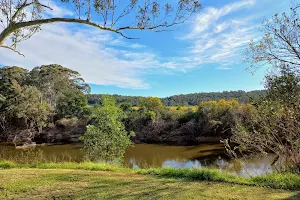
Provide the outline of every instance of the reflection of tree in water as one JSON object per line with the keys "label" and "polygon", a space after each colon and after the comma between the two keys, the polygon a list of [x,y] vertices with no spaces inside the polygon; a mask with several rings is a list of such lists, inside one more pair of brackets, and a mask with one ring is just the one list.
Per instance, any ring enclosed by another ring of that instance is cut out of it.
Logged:
{"label": "reflection of tree in water", "polygon": [[132,149],[132,152],[129,151],[127,155],[125,161],[126,166],[138,168],[157,167],[164,167],[168,166],[176,168],[197,168],[206,167],[217,168],[222,171],[226,171],[238,175],[246,176],[259,175],[269,172],[272,172],[271,162],[272,160],[271,156],[263,158],[261,157],[249,158],[241,160],[232,159],[225,153],[223,149],[218,148],[206,147],[205,146],[201,148],[196,146],[194,147],[167,147],[151,145],[146,145],[142,146],[138,146]]}
{"label": "reflection of tree in water", "polygon": [[38,146],[34,148],[26,149],[16,149],[15,146],[9,145],[0,145],[0,159],[5,160],[9,160],[14,161],[18,163],[25,163],[48,162],[78,162],[82,161],[83,157],[83,153],[80,149],[80,147],[81,146],[72,144],[73,145],[64,145],[42,146]]}
{"label": "reflection of tree in water", "polygon": [[167,166],[179,168],[186,168],[206,166],[213,165],[216,160],[222,155],[224,154],[224,150],[219,144],[215,145],[210,145],[204,144],[204,145],[188,147],[180,146],[172,146],[150,145],[137,145],[133,148],[128,150],[125,156],[125,165],[131,167],[138,167],[142,168],[153,167],[163,167]]}

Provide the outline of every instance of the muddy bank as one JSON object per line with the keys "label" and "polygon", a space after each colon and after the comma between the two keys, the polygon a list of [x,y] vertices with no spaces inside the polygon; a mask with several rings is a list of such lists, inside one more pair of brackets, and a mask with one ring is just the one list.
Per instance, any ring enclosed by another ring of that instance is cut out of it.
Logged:
{"label": "muddy bank", "polygon": [[12,143],[16,145],[30,144],[33,143],[39,144],[44,143],[51,144],[78,143],[79,141],[79,137],[83,135],[86,130],[86,125],[80,124],[72,126],[62,126],[56,125],[55,127],[43,129],[41,133],[34,133],[28,129],[20,129],[15,127],[11,127],[4,132],[0,133],[0,142],[5,142]]}
{"label": "muddy bank", "polygon": [[[74,126],[63,127],[65,126],[56,126],[52,128],[46,128],[39,134],[31,135],[32,133],[27,129],[21,130],[17,128],[12,128],[8,129],[5,133],[0,133],[0,142],[6,142],[13,143],[17,145],[28,144],[34,143],[39,144],[45,143],[50,144],[56,143],[61,144],[76,143],[80,142],[78,138],[85,133],[86,129],[86,124],[78,124]],[[194,134],[198,136],[187,133],[177,131],[158,133],[160,132],[147,132],[144,131],[140,132],[135,132],[135,136],[131,140],[136,144],[157,144],[178,145],[182,146],[195,145],[208,142],[219,142],[221,138],[217,137],[209,137],[199,134]]]}
{"label": "muddy bank", "polygon": [[136,132],[136,136],[132,138],[132,141],[137,144],[158,144],[177,145],[182,146],[197,145],[203,143],[211,143],[209,142],[218,143],[222,138],[218,137],[200,136],[195,136],[188,133],[181,132],[175,131],[171,131],[173,132],[163,133],[153,133]]}

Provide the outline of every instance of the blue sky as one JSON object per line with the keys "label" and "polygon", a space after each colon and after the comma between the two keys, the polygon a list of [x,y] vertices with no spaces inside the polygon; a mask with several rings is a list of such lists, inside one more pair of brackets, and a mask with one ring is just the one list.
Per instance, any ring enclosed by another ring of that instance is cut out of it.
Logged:
{"label": "blue sky", "polygon": [[[20,44],[19,49],[26,56],[24,58],[6,49],[0,49],[0,65],[17,65],[30,69],[36,66],[55,63],[79,71],[87,82],[91,84],[92,93],[104,93],[128,95],[156,96],[163,97],[178,94],[201,92],[211,92],[229,90],[250,90],[263,89],[262,82],[265,73],[265,69],[258,70],[254,75],[244,69],[250,65],[243,62],[243,52],[251,39],[257,40],[260,36],[260,25],[264,18],[270,18],[273,14],[288,11],[290,5],[290,1],[274,0],[202,0],[203,10],[196,15],[193,20],[176,27],[175,31],[162,33],[130,31],[130,36],[139,37],[139,40],[128,40],[117,35],[89,27],[72,24],[55,24],[43,26],[43,30],[35,35],[30,39]],[[55,4],[53,0],[43,0],[56,8],[48,16],[58,16],[71,17],[75,14],[69,9]]]}

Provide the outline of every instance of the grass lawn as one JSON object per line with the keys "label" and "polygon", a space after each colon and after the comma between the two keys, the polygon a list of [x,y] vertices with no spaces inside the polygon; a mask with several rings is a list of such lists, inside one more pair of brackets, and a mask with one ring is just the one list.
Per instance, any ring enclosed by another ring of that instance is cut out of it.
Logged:
{"label": "grass lawn", "polygon": [[296,199],[300,199],[300,191],[292,191],[262,187],[248,186],[226,183],[206,181],[191,181],[180,179],[164,178],[147,175],[143,175],[128,173],[123,173],[107,171],[95,171],[72,169],[35,169],[14,168],[10,169],[0,169],[0,199],[173,199],[230,199]]}

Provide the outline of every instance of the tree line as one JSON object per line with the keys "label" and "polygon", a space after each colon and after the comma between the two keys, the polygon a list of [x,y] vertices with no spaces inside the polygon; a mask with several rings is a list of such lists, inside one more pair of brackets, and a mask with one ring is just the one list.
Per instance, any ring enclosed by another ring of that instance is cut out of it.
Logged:
{"label": "tree line", "polygon": [[[165,106],[198,106],[199,102],[206,101],[211,101],[215,100],[217,101],[223,99],[229,100],[234,99],[242,103],[248,103],[253,101],[265,95],[267,91],[263,90],[257,90],[248,92],[241,90],[237,91],[233,91],[213,92],[205,92],[189,94],[184,94],[169,96],[171,97],[160,98],[162,102]],[[114,94],[115,95],[111,95],[115,98],[117,104],[124,102],[129,102],[134,106],[138,106],[139,98],[144,98],[146,97],[134,96],[126,96]],[[88,103],[92,105],[98,103],[96,104],[101,104],[101,100],[102,94],[89,94],[88,97]]]}

